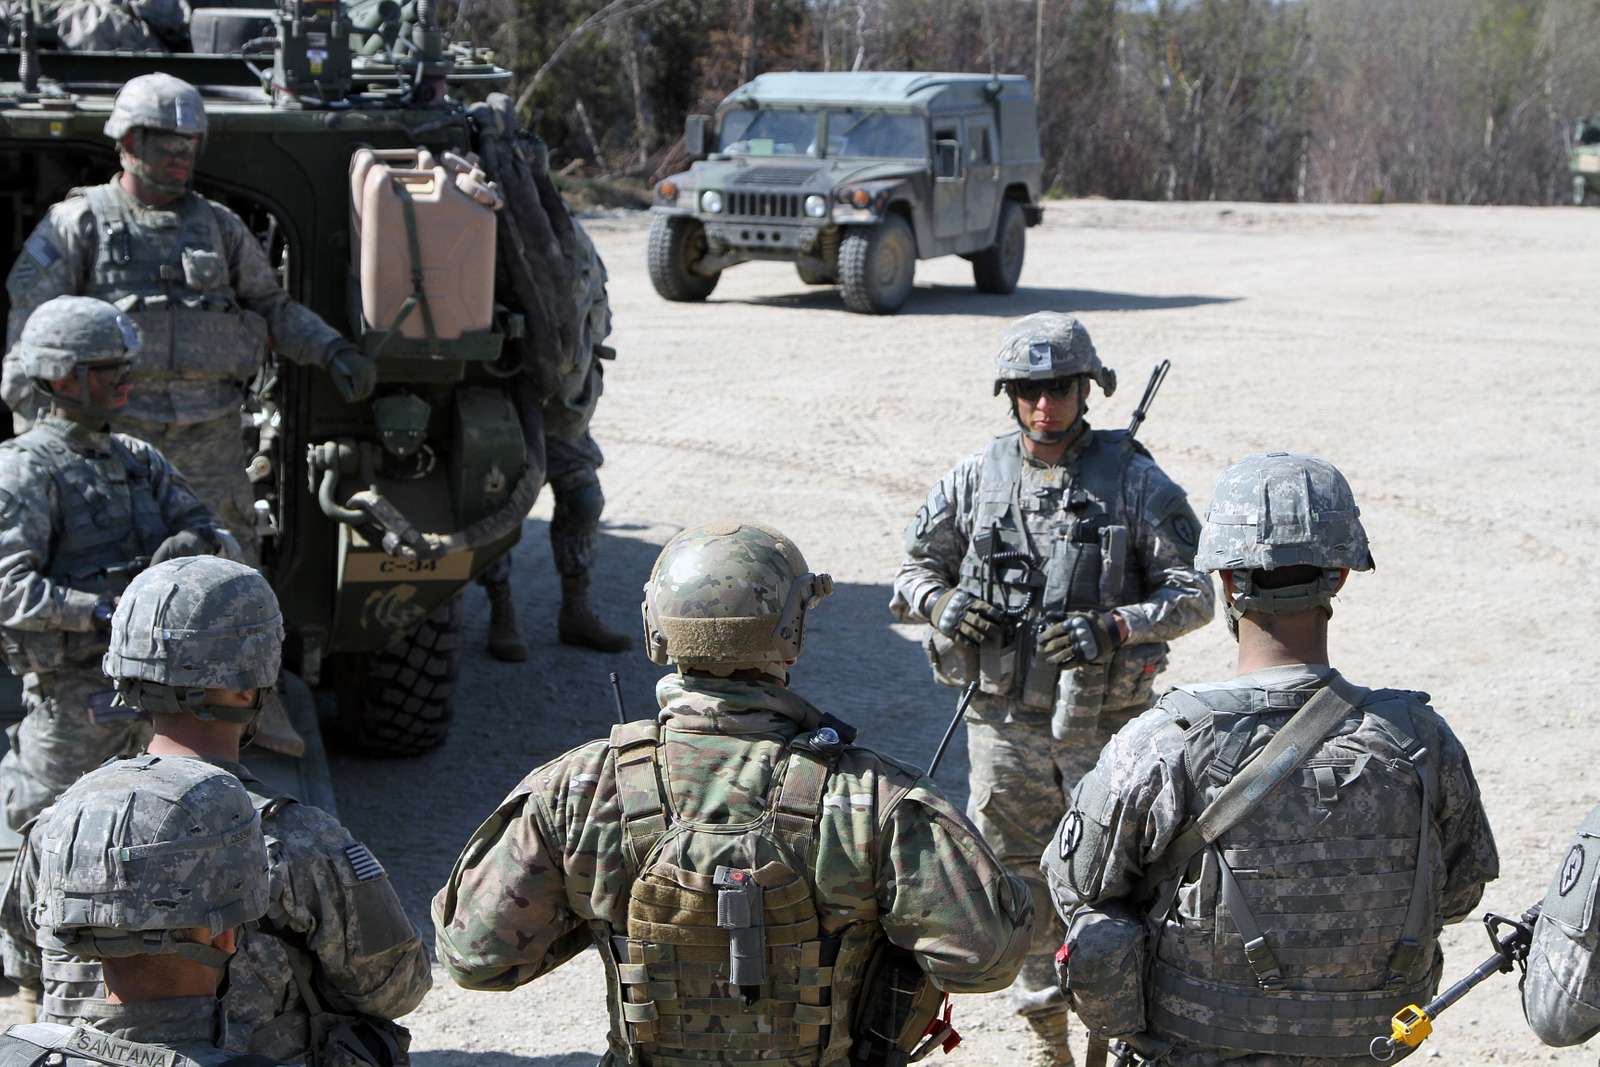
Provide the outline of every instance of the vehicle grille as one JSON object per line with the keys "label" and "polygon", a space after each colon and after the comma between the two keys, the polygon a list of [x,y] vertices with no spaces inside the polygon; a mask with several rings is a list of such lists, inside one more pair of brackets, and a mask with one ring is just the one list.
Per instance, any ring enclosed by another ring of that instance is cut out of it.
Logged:
{"label": "vehicle grille", "polygon": [[799,194],[787,193],[730,191],[724,194],[727,200],[725,213],[730,216],[765,218],[802,218],[802,198]]}
{"label": "vehicle grille", "polygon": [[757,166],[744,171],[735,178],[732,184],[743,185],[793,186],[804,185],[818,171],[786,166]]}

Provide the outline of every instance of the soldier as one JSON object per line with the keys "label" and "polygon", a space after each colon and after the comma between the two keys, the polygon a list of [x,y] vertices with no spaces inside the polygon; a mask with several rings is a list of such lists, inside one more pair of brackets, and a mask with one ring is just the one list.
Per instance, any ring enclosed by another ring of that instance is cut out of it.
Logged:
{"label": "soldier", "polygon": [[850,1046],[857,1002],[886,992],[863,987],[863,965],[884,939],[909,952],[934,984],[951,993],[1000,989],[1012,980],[1029,939],[1032,899],[931,780],[849,742],[854,732],[787,689],[787,669],[801,652],[808,611],[832,590],[831,577],[810,572],[797,547],[775,531],[747,523],[689,528],[667,542],[644,589],[645,642],[651,661],[679,669],[658,683],[659,717],[630,722],[532,772],[474,834],[432,906],[440,961],[457,984],[473,989],[510,990],[543,975],[593,942],[606,966],[612,1022],[606,1063],[675,1064],[721,1056],[783,1064],[839,1061]]}
{"label": "soldier", "polygon": [[24,719],[8,729],[9,749],[0,762],[0,800],[7,823],[15,830],[45,807],[80,775],[112,756],[137,752],[149,733],[131,709],[118,707],[99,667],[116,598],[138,567],[175,556],[220,552],[238,557],[238,546],[159,451],[138,439],[104,431],[111,414],[127,401],[127,378],[141,348],[138,332],[126,316],[97,298],[69,296],[51,299],[34,313],[8,356],[49,407],[29,432],[0,445],[0,646],[10,670],[23,676]]}
{"label": "soldier", "polygon": [[35,878],[35,907],[27,917],[41,943],[81,958],[99,960],[109,997],[93,1027],[39,1023],[13,1024],[0,1039],[0,1059],[15,1064],[84,1067],[89,1064],[208,1067],[247,1062],[217,1045],[221,1032],[218,995],[244,925],[264,915],[268,899],[267,857],[259,817],[243,787],[230,774],[198,760],[150,756],[108,764],[82,777],[30,831],[23,846]]}
{"label": "soldier", "polygon": [[[279,672],[283,629],[278,602],[266,578],[241,563],[206,557],[176,560],[147,569],[128,586],[114,616],[104,668],[124,703],[154,719],[150,755],[199,757],[239,777],[261,815],[273,880],[266,914],[242,939],[223,1001],[229,1022],[226,1047],[283,1062],[365,1062],[387,1067],[407,1061],[408,1033],[392,1020],[416,1008],[432,983],[429,959],[380,862],[329,813],[270,791],[240,762],[240,751]],[[42,985],[41,1021],[97,1026],[106,1006],[98,975],[82,961],[46,953],[42,961],[32,958],[15,918],[35,907],[26,875],[13,883],[17,899],[0,911],[8,930],[7,971],[19,984]]]}
{"label": "soldier", "polygon": [[1580,1044],[1600,1033],[1600,911],[1595,905],[1600,866],[1600,805],[1590,811],[1565,853],[1545,897],[1534,930],[1522,991],[1523,1011],[1533,1031],[1546,1045],[1561,1046]]}
{"label": "soldier", "polygon": [[1103,366],[1084,326],[1069,314],[1037,313],[1012,324],[999,347],[994,384],[1018,426],[959,463],[937,483],[905,532],[906,558],[895,580],[890,609],[899,620],[931,623],[925,644],[938,682],[953,686],[980,683],[967,716],[970,761],[970,816],[1005,863],[1031,885],[1037,915],[1035,944],[1010,995],[1013,1008],[1032,1025],[1044,1064],[1068,1064],[1067,1008],[1054,980],[1052,954],[1059,941],[1037,866],[1071,790],[1114,731],[1149,705],[1155,676],[1167,665],[1167,642],[1206,623],[1214,612],[1211,582],[1191,566],[1199,525],[1182,491],[1126,432],[1091,430],[1085,418],[1091,380],[1110,396],[1116,374]]}
{"label": "soldier", "polygon": [[[376,365],[317,315],[291,299],[281,287],[259,242],[236,214],[191,190],[194,166],[208,127],[202,97],[192,86],[166,74],[148,74],[130,80],[118,94],[104,132],[118,145],[123,171],[106,184],[76,191],[51,209],[26,242],[6,282],[11,304],[7,336],[9,348],[31,312],[45,301],[61,294],[91,295],[112,302],[134,319],[145,339],[144,354],[134,366],[135,392],[113,427],[156,445],[188,475],[199,495],[235,534],[251,563],[257,558],[255,515],[240,421],[243,386],[263,365],[268,343],[293,361],[325,367],[345,400],[360,401],[372,392]],[[0,394],[14,412],[31,418],[26,375],[8,354]]]}
{"label": "soldier", "polygon": [[[574,285],[579,306],[586,310],[580,320],[579,360],[573,370],[562,378],[558,390],[541,404],[547,482],[556,498],[548,536],[561,584],[562,599],[558,617],[558,638],[562,643],[612,653],[629,649],[632,640],[602,624],[589,599],[590,575],[597,551],[599,522],[605,503],[597,472],[604,458],[588,427],[603,389],[602,359],[613,358],[614,352],[602,343],[612,331],[604,265],[585,230],[573,219],[573,226],[585,258]],[[499,660],[522,663],[529,651],[517,628],[510,588],[511,560],[508,554],[498,560],[479,578],[490,599],[488,651]]]}
{"label": "soldier", "polygon": [[1351,489],[1337,468],[1315,457],[1273,452],[1246,458],[1224,472],[1215,490],[1196,554],[1196,566],[1220,573],[1228,622],[1238,641],[1236,676],[1225,683],[1178,687],[1115,736],[1079,786],[1043,863],[1057,911],[1068,926],[1063,978],[1074,1008],[1096,1034],[1127,1037],[1146,1062],[1188,1067],[1221,1063],[1302,1067],[1369,1062],[1369,1045],[1401,1007],[1428,1002],[1441,976],[1440,928],[1469,914],[1499,869],[1496,849],[1466,752],[1422,692],[1356,687],[1328,664],[1327,634],[1333,598],[1353,570],[1371,570],[1372,558]]}

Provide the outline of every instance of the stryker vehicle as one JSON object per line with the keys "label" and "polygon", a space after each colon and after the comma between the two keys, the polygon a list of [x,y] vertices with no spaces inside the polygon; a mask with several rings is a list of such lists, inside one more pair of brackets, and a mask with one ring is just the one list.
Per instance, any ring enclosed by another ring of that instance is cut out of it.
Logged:
{"label": "stryker vehicle", "polygon": [[714,290],[723,270],[753,259],[793,261],[803,283],[839,285],[848,309],[884,315],[899,310],[912,290],[916,260],[956,254],[971,262],[976,288],[1003,295],[1016,289],[1025,254],[1026,228],[1039,224],[1042,166],[1032,85],[1023,76],[902,72],[784,73],[762,74],[726,97],[714,117],[690,116],[685,141],[692,165],[656,184],[648,252],[649,275],[658,294],[671,301],[702,301]]}
{"label": "stryker vehicle", "polygon": [[[484,145],[483,113],[451,97],[452,86],[493,87],[511,78],[486,52],[444,40],[428,0],[401,8],[391,0],[370,0],[352,13],[340,3],[285,0],[279,9],[195,6],[189,28],[197,53],[72,52],[57,48],[27,14],[0,55],[0,253],[8,270],[37,221],[72,188],[104,182],[119,170],[112,144],[102,131],[117,88],[134,76],[161,70],[192,83],[205,97],[210,127],[197,164],[196,189],[236,210],[264,243],[286,289],[376,358],[379,385],[366,403],[345,404],[325,373],[272,356],[254,383],[245,432],[257,441],[250,466],[265,566],[286,618],[285,672],[335,690],[339,738],[360,750],[387,755],[419,754],[443,742],[452,716],[461,587],[516,543],[537,486],[527,476],[524,430],[505,383],[520,369],[516,339],[537,320],[500,294],[488,321],[466,324],[440,288],[473,257],[480,277],[495,277],[496,242],[429,248],[443,230],[429,200],[454,197],[453,187],[485,176],[462,157]],[[363,203],[350,187],[360,159],[395,169],[390,196],[405,201],[402,222],[356,238]],[[396,264],[403,292],[371,295]],[[315,714],[294,706],[290,719],[315,731]],[[285,684],[285,699],[310,703],[304,686]]]}
{"label": "stryker vehicle", "polygon": [[1569,166],[1572,176],[1572,196],[1575,207],[1600,202],[1600,113],[1587,117],[1576,124],[1569,153]]}

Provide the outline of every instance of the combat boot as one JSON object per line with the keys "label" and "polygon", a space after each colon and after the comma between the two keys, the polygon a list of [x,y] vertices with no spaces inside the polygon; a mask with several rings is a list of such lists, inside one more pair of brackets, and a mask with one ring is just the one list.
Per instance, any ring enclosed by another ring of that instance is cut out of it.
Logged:
{"label": "combat boot", "polygon": [[485,587],[489,597],[491,614],[488,631],[487,649],[492,656],[505,662],[521,662],[527,659],[529,649],[518,630],[509,581],[489,582]]}
{"label": "combat boot", "polygon": [[600,621],[589,601],[590,580],[587,574],[561,576],[562,600],[558,620],[558,636],[561,643],[589,648],[606,653],[621,652],[631,647],[631,637],[609,629]]}
{"label": "combat boot", "polygon": [[1074,1061],[1069,1044],[1069,1011],[1063,1007],[1057,1009],[1024,1016],[1036,1038],[1030,1062],[1035,1067],[1073,1067]]}

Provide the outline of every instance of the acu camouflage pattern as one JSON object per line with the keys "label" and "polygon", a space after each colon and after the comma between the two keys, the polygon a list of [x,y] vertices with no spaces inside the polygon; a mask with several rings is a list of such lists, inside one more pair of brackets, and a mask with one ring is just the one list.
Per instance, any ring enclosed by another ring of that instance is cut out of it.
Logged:
{"label": "acu camouflage pattern", "polygon": [[164,73],[152,73],[130,79],[118,92],[104,129],[104,134],[115,142],[132,129],[145,129],[203,137],[207,131],[207,119],[203,98],[196,88],[183,80]]}
{"label": "acu camouflage pattern", "polygon": [[166,999],[116,1006],[117,1010],[104,1021],[104,1028],[75,1027],[43,1022],[13,1024],[0,1035],[0,1067],[147,1067],[156,1063],[165,1067],[223,1067],[237,1056],[213,1043],[218,1024],[215,998],[192,997]]}
{"label": "acu camouflage pattern", "polygon": [[45,302],[29,317],[20,334],[16,356],[20,372],[28,378],[48,381],[71,376],[79,365],[118,364],[132,361],[141,346],[139,333],[133,321],[105,301],[90,297],[60,296]]}
{"label": "acu camouflage pattern", "polygon": [[653,663],[694,667],[740,668],[769,666],[797,658],[803,646],[806,612],[833,591],[831,576],[811,573],[797,546],[776,530],[749,523],[714,523],[681,531],[663,547],[646,585],[643,606],[645,647]]}
{"label": "acu camouflage pattern", "polygon": [[[926,778],[861,748],[840,746],[827,775],[806,868],[796,872],[808,886],[829,973],[806,974],[815,984],[831,983],[824,1062],[836,1062],[848,1047],[850,1012],[868,950],[881,936],[910,951],[940,989],[980,993],[1009,984],[1027,946],[1032,911],[1027,893],[1002,867],[973,828]],[[629,931],[635,867],[626,851],[616,750],[605,740],[581,746],[530,774],[473,836],[433,906],[439,958],[454,980],[466,988],[508,990],[540,977],[598,939]],[[722,827],[724,847],[736,846],[739,833],[767,810],[792,741],[819,726],[822,713],[785,688],[737,680],[670,676],[659,683],[661,788],[633,799],[664,804],[675,822]],[[717,1031],[722,1006],[715,1001],[673,1001],[671,991],[696,967],[647,959],[641,964],[615,964],[618,984],[643,979],[661,1018],[681,1019],[684,1035]],[[707,829],[680,838],[683,850],[672,857],[700,869],[718,849]],[[625,1062],[628,1041],[623,1022],[613,1003],[612,1055]],[[718,1052],[673,1052],[672,1064],[688,1055],[717,1062]],[[720,997],[738,995],[723,983]]]}
{"label": "acu camouflage pattern", "polygon": [[1597,896],[1600,892],[1600,805],[1590,811],[1561,855],[1534,930],[1522,988],[1523,1011],[1532,1030],[1548,1046],[1580,1045],[1600,1032],[1600,916],[1597,912]]}
{"label": "acu camouflage pattern", "polygon": [[[168,51],[181,43],[188,50],[187,6],[177,0],[131,0],[125,3],[114,0],[35,0],[36,28],[45,47],[51,47],[50,34],[68,51]],[[15,25],[20,18],[22,0],[0,0],[0,18],[8,25]]]}
{"label": "acu camouflage pattern", "polygon": [[1053,312],[1038,312],[1018,320],[1009,327],[1002,340],[996,359],[994,388],[997,395],[1008,381],[1028,380],[1040,381],[1084,375],[1092,377],[1108,397],[1116,388],[1116,373],[1103,365],[1084,325],[1072,315]]}
{"label": "acu camouflage pattern", "polygon": [[1216,484],[1201,533],[1194,565],[1201,570],[1269,570],[1301,565],[1367,571],[1374,565],[1357,505],[1347,479],[1333,464],[1313,456],[1283,452],[1250,455],[1226,469]]}
{"label": "acu camouflage pattern", "polygon": [[[1396,690],[1366,691],[1357,708],[1286,783],[1151,899],[1140,886],[1145,873],[1231,777],[1334,673],[1327,668],[1273,668],[1218,685],[1176,690],[1117,734],[1074,792],[1072,805],[1042,863],[1058,912],[1079,942],[1074,951],[1122,952],[1110,936],[1120,922],[1130,945],[1150,961],[1137,991],[1128,971],[1068,962],[1067,984],[1086,1015],[1132,1037],[1135,1046],[1159,1062],[1188,1065],[1222,1062],[1297,1065],[1367,1061],[1367,1045],[1399,1007],[1427,1000],[1442,973],[1437,931],[1469,914],[1498,870],[1498,856],[1466,754],[1445,721],[1426,705],[1426,695]],[[1428,912],[1414,953],[1397,952],[1420,863]],[[1265,957],[1239,933],[1239,900],[1264,932]],[[1257,969],[1263,959],[1277,961],[1279,980],[1260,985]],[[1225,885],[1230,871],[1240,891],[1234,898]]]}

